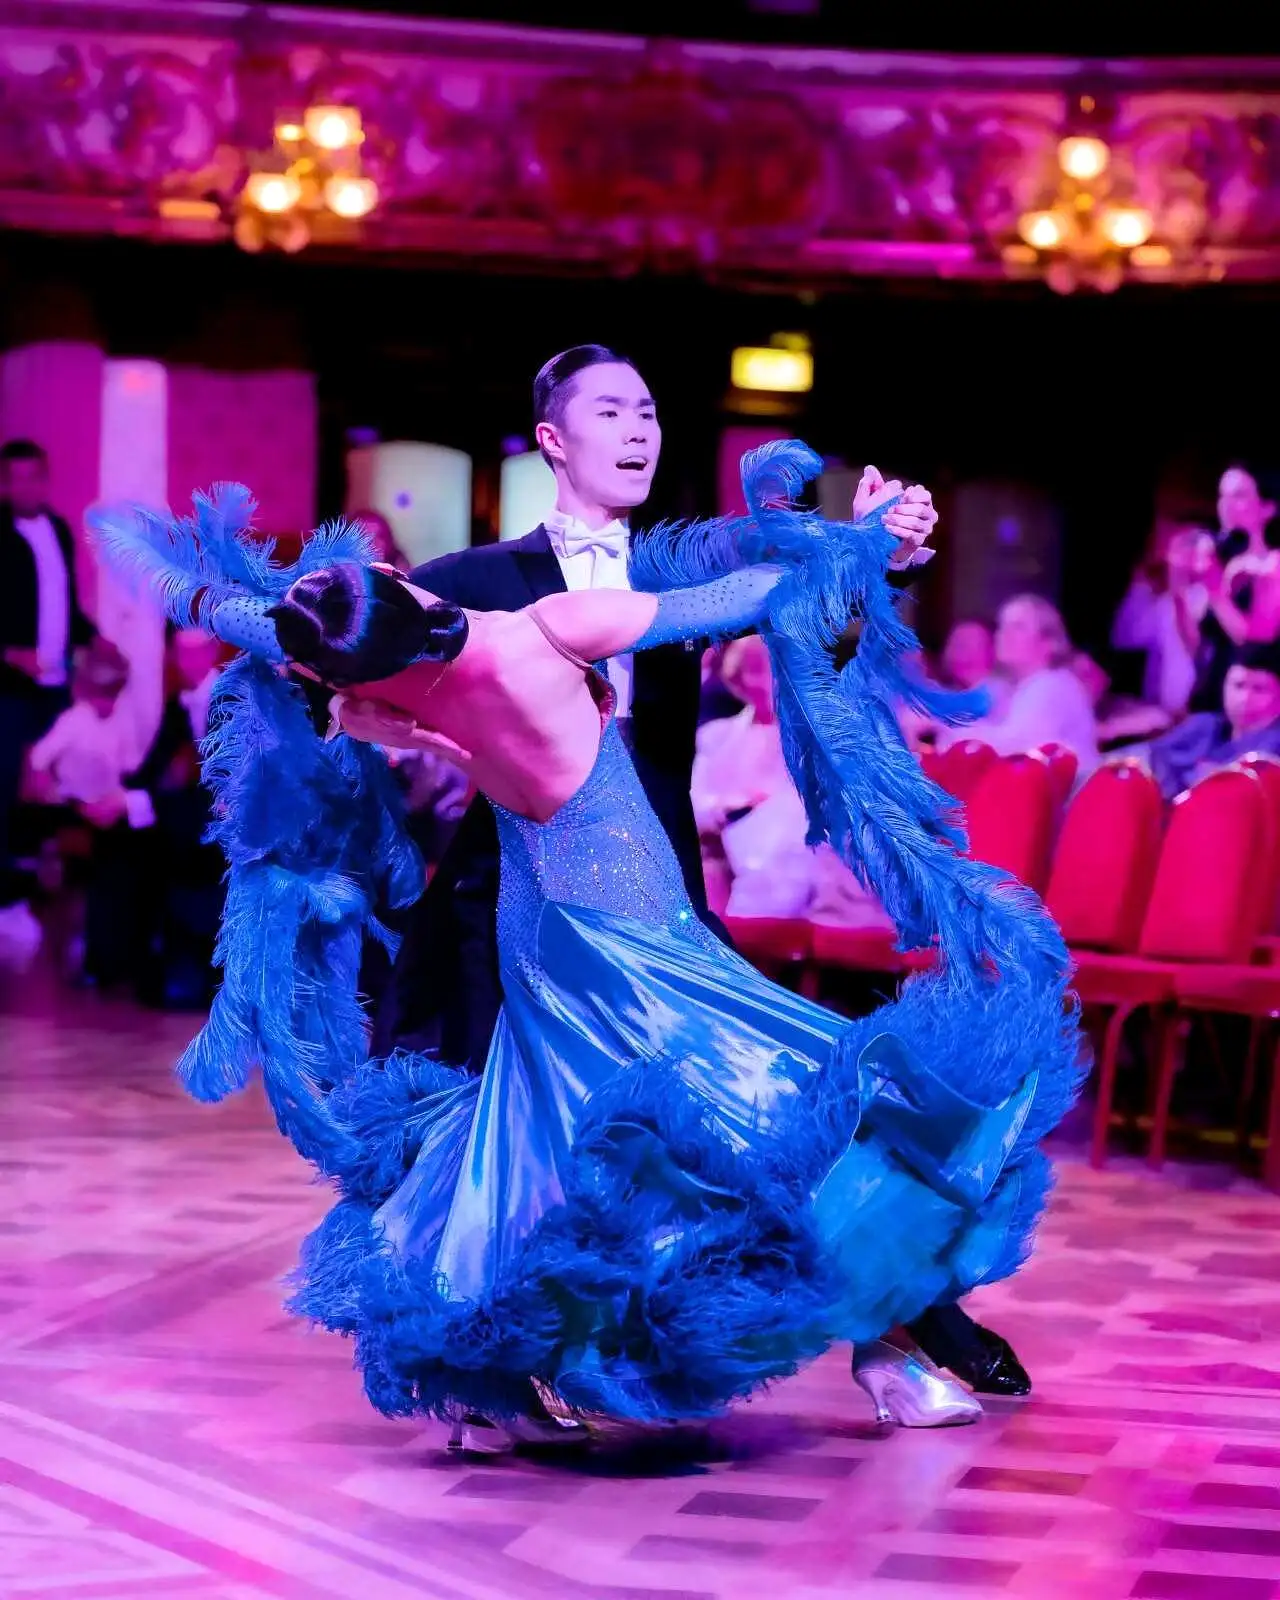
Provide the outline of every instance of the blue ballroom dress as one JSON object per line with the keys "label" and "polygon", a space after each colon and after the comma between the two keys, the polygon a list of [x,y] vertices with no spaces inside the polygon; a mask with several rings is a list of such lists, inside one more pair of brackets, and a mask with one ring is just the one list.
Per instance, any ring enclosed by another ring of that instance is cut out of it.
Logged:
{"label": "blue ballroom dress", "polygon": [[1011,1159],[1037,1092],[1034,1068],[995,1106],[977,1107],[915,1060],[892,1032],[849,1021],[772,983],[706,930],[691,908],[673,850],[646,799],[613,717],[608,681],[583,662],[602,710],[602,740],[590,776],[549,822],[538,824],[495,805],[502,856],[497,935],[505,1005],[480,1079],[429,1063],[389,1061],[334,1100],[363,1145],[412,1125],[413,1165],[388,1194],[343,1200],[307,1244],[294,1309],[354,1338],[371,1401],[391,1415],[473,1408],[495,1415],[523,1410],[532,1374],[579,1411],[637,1420],[705,1417],[822,1351],[833,1339],[866,1340],[981,1282],[1022,1252],[1021,1173]]}
{"label": "blue ballroom dress", "polygon": [[[269,608],[301,574],[369,555],[352,528],[320,529],[291,567],[276,567],[250,533],[251,497],[236,485],[197,497],[191,520],[129,510],[90,518],[103,551],[119,572],[149,581],[176,621],[194,617],[246,652],[222,674],[204,762],[229,871],[218,999],[177,1071],[194,1097],[216,1102],[260,1073],[280,1129],[339,1191],[333,1210],[304,1244],[291,1309],[353,1339],[369,1400],[387,1415],[525,1412],[532,1377],[579,1411],[641,1421],[708,1417],[843,1340],[863,1341],[1017,1270],[1029,1250],[1051,1181],[1040,1143],[1073,1102],[1086,1069],[1064,943],[1037,898],[968,854],[952,801],[927,779],[897,731],[901,701],[952,721],[978,713],[912,678],[914,640],[884,575],[895,545],[880,518],[835,525],[787,502],[822,463],[794,441],[743,458],[748,517],[658,532],[632,550],[631,582],[686,610],[689,638],[706,637],[698,600],[720,582],[748,585],[765,562],[783,573],[755,620],[770,651],[785,757],[810,819],[810,843],[828,842],[879,897],[907,949],[933,945],[939,958],[869,1016],[848,1021],[770,982],[701,925],[621,739],[604,674],[579,662],[602,710],[599,752],[581,788],[542,825],[495,807],[502,855],[497,938],[505,1004],[480,1078],[420,1053],[371,1060],[357,982],[362,948],[381,901],[404,905],[421,892],[422,876],[379,753],[348,739],[323,740],[282,668]],[[838,668],[833,654],[852,617],[859,623],[857,653]],[[726,634],[747,623],[725,611]]]}

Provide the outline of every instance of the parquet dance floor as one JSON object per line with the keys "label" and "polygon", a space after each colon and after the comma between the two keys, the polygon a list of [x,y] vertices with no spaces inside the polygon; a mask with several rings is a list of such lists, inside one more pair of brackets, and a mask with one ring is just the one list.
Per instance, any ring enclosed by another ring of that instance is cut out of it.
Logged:
{"label": "parquet dance floor", "polygon": [[1151,1175],[1129,1161],[1096,1175],[1069,1157],[1038,1259],[1016,1282],[979,1297],[979,1311],[1011,1338],[1038,1380],[1032,1400],[994,1405],[976,1428],[881,1436],[839,1353],[714,1426],[645,1445],[613,1437],[569,1467],[520,1458],[487,1465],[448,1458],[440,1426],[383,1420],[367,1408],[343,1341],[303,1331],[280,1312],[280,1279],[324,1200],[253,1094],[214,1109],[191,1105],[172,1087],[168,1068],[194,1024],[78,1000],[57,1020],[0,1015],[0,1595],[7,1597],[428,1600],[904,1600],[967,1595],[1073,1600],[1267,1600],[1280,1590],[1280,1201],[1212,1166]]}

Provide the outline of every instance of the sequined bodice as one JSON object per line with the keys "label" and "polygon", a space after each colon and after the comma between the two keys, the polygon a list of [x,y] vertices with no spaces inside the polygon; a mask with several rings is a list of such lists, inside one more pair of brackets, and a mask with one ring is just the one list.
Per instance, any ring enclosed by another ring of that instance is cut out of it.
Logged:
{"label": "sequined bodice", "polygon": [[596,760],[586,781],[549,821],[539,824],[495,805],[501,851],[501,880],[498,909],[498,937],[501,963],[523,965],[535,947],[538,917],[548,901],[601,910],[664,925],[697,938],[711,938],[691,908],[676,856],[645,794],[616,722],[609,718],[605,724]]}

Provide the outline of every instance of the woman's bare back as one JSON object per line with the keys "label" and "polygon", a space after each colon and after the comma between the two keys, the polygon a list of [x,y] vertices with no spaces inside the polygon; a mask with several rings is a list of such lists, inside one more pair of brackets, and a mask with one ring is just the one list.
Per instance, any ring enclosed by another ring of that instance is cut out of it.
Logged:
{"label": "woman's bare back", "polygon": [[588,672],[555,647],[528,612],[510,613],[468,613],[470,632],[463,653],[447,667],[424,663],[398,674],[394,680],[365,686],[360,693],[409,714],[422,729],[440,734],[457,749],[456,758],[480,791],[502,808],[537,822],[547,822],[584,783],[596,761],[601,735],[601,709]]}

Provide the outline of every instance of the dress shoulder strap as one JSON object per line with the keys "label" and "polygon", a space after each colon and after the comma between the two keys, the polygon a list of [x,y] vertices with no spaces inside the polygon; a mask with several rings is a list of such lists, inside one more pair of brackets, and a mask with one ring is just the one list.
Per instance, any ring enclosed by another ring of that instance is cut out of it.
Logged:
{"label": "dress shoulder strap", "polygon": [[553,648],[564,658],[589,675],[595,670],[592,664],[576,653],[556,634],[545,620],[536,606],[529,608],[528,614]]}

